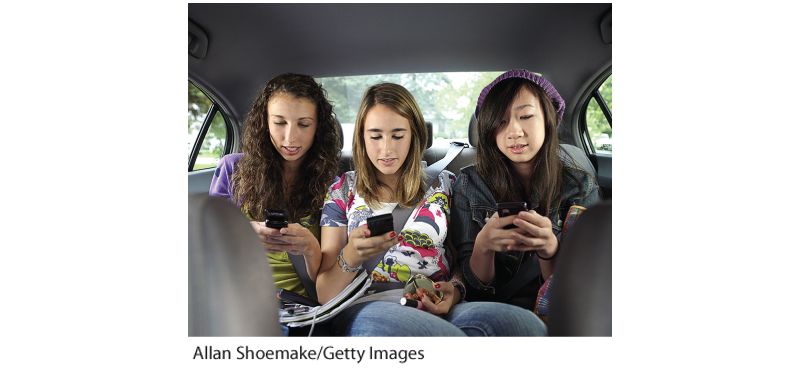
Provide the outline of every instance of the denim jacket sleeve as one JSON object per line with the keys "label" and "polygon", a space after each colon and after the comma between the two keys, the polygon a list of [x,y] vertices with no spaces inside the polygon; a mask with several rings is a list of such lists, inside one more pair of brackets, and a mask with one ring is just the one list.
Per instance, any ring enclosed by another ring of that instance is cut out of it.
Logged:
{"label": "denim jacket sleeve", "polygon": [[[488,187],[478,174],[473,164],[462,169],[453,189],[453,201],[451,219],[452,241],[457,250],[458,258],[468,289],[467,295],[469,300],[493,300],[495,293],[512,279],[525,259],[531,256],[521,252],[495,253],[495,277],[485,284],[478,279],[469,265],[477,236],[484,224],[484,219],[492,216],[496,209],[496,201]],[[564,177],[564,188],[561,201],[558,206],[553,208],[550,216],[554,234],[559,237],[563,222],[571,205],[587,207],[599,201],[599,190],[592,176],[584,171],[568,168],[571,175]],[[536,198],[531,198],[531,203],[536,202]]]}
{"label": "denim jacket sleeve", "polygon": [[567,171],[570,175],[565,175],[564,180],[564,190],[562,194],[562,198],[557,209],[554,208],[550,216],[553,228],[554,234],[560,238],[560,233],[565,219],[570,207],[576,205],[584,207],[588,207],[600,201],[599,187],[592,176],[588,173],[568,166]]}

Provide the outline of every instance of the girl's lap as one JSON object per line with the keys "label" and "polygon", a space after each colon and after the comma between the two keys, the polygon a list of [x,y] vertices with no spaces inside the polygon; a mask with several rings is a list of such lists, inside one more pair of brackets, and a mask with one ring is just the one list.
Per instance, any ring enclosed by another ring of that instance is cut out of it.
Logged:
{"label": "girl's lap", "polygon": [[456,305],[445,315],[440,317],[421,310],[386,301],[371,301],[354,305],[344,310],[333,319],[330,326],[334,335],[343,336],[545,336],[547,330],[543,322],[528,310],[507,304],[488,302],[464,302]]}
{"label": "girl's lap", "polygon": [[463,332],[457,327],[443,319],[428,312],[391,302],[383,301],[369,301],[350,306],[335,317],[331,323],[331,327],[334,335],[345,336],[466,336]]}

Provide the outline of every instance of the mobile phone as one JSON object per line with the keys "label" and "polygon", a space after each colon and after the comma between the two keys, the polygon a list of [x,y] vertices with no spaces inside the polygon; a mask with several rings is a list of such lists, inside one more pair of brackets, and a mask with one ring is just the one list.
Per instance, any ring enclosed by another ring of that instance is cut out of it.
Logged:
{"label": "mobile phone", "polygon": [[368,228],[370,232],[370,236],[378,236],[386,233],[392,231],[394,227],[393,222],[393,217],[391,213],[372,217],[367,219]]}
{"label": "mobile phone", "polygon": [[288,226],[288,217],[284,211],[280,210],[273,210],[265,209],[264,214],[266,218],[265,225],[270,228],[276,229],[280,229]]}
{"label": "mobile phone", "polygon": [[[497,212],[499,217],[504,217],[516,215],[520,212],[528,210],[526,202],[506,202],[502,203],[497,203]],[[504,229],[511,229],[518,227],[515,225],[511,224],[504,227]]]}
{"label": "mobile phone", "polygon": [[430,279],[424,275],[420,274],[416,274],[407,281],[403,291],[404,295],[409,293],[416,294],[416,288],[422,288],[427,289],[441,299],[443,296],[442,292],[435,289],[434,285],[434,281]]}
{"label": "mobile phone", "polygon": [[307,306],[320,306],[321,304],[317,301],[305,296],[295,293],[289,291],[284,289],[278,289],[277,297],[281,300],[288,303],[292,303],[299,304]]}

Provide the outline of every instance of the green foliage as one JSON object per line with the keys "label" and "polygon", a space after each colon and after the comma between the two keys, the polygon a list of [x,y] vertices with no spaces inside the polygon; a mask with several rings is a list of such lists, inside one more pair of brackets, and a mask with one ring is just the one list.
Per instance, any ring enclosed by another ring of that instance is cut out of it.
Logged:
{"label": "green foliage", "polygon": [[613,111],[612,106],[612,75],[610,75],[604,83],[603,83],[598,90],[608,106],[609,110]]}
{"label": "green foliage", "polygon": [[205,117],[211,106],[212,102],[205,94],[190,82],[188,82],[188,110],[189,132],[192,132],[193,128],[196,130],[200,128]]}
{"label": "green foliage", "polygon": [[[188,85],[188,131],[189,135],[188,150],[187,157],[191,152],[191,148],[212,105],[212,101],[198,88],[189,82]],[[203,139],[203,143],[198,157],[222,157],[227,131],[225,124],[224,118],[221,113],[216,113],[213,119],[206,135]],[[197,164],[194,169],[211,166],[215,166],[215,164]]]}
{"label": "green foliage", "polygon": [[466,138],[468,134],[468,125],[480,91],[502,72],[485,72],[483,73],[459,73],[458,77],[461,83],[455,83],[448,74],[438,73],[396,74],[325,78],[318,79],[328,93],[328,97],[334,104],[334,110],[342,124],[354,124],[363,94],[370,86],[382,82],[396,83],[404,86],[414,97],[421,109],[425,120],[434,126],[435,138]]}
{"label": "green foliage", "polygon": [[[602,134],[607,134],[608,138],[612,138],[612,129],[597,101],[593,98],[592,98],[587,108],[586,115],[587,126],[592,140],[595,144],[596,148],[600,149],[598,142],[600,139]],[[612,111],[612,76],[609,76],[604,83],[600,86],[598,90],[601,96],[608,106],[609,110]]]}

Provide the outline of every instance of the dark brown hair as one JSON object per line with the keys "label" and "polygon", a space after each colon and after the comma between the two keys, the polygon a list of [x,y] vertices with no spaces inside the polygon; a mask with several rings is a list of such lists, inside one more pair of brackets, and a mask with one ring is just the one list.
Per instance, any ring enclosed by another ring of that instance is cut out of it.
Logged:
{"label": "dark brown hair", "polygon": [[[534,209],[542,216],[549,217],[552,212],[558,210],[557,206],[560,202],[563,191],[564,174],[578,181],[566,168],[559,156],[560,147],[558,142],[557,127],[560,118],[556,111],[556,106],[543,89],[531,81],[521,78],[510,78],[500,82],[492,88],[486,96],[476,118],[477,122],[479,141],[477,147],[477,157],[476,170],[487,184],[497,202],[528,202],[533,193],[537,193],[538,203],[529,203],[529,209]],[[515,97],[523,88],[529,90],[538,100],[544,113],[545,135],[542,146],[534,157],[532,162],[534,169],[530,177],[522,177],[512,169],[510,161],[497,147],[496,137],[503,124],[503,116]],[[573,163],[572,167],[578,167],[570,156],[562,150],[565,160]],[[583,196],[583,187],[580,194]]]}
{"label": "dark brown hair", "polygon": [[[266,84],[257,96],[251,109],[246,116],[242,150],[243,156],[238,163],[233,175],[231,189],[233,198],[239,198],[239,203],[249,216],[258,221],[264,221],[263,209],[287,209],[292,222],[298,222],[301,218],[311,215],[314,222],[318,221],[328,187],[337,173],[340,154],[339,145],[339,134],[332,112],[332,105],[327,99],[325,90],[311,76],[291,73],[287,73],[275,77]],[[317,116],[317,125],[313,143],[302,159],[302,172],[298,173],[295,183],[290,183],[288,192],[284,191],[284,160],[271,141],[268,120],[268,105],[271,98],[278,94],[284,94],[296,99],[306,99],[316,106]]]}
{"label": "dark brown hair", "polygon": [[400,168],[400,179],[394,193],[399,205],[406,207],[414,207],[423,200],[426,191],[421,163],[427,142],[427,128],[421,110],[410,92],[402,86],[391,83],[381,83],[368,88],[364,95],[356,120],[355,133],[352,150],[353,160],[357,173],[356,188],[359,194],[364,198],[367,205],[374,208],[379,203],[379,187],[388,185],[379,182],[377,178],[376,169],[369,159],[365,145],[364,123],[367,113],[375,106],[379,104],[389,107],[402,117],[408,119],[411,133],[411,141],[408,154],[405,161]]}

